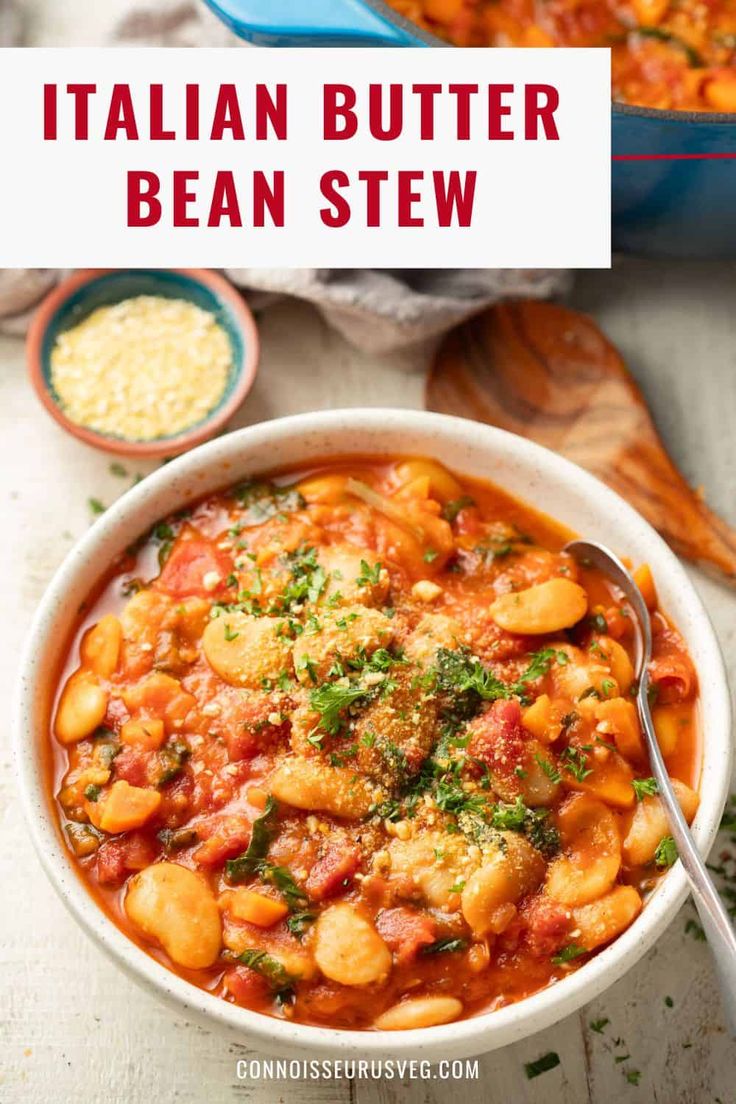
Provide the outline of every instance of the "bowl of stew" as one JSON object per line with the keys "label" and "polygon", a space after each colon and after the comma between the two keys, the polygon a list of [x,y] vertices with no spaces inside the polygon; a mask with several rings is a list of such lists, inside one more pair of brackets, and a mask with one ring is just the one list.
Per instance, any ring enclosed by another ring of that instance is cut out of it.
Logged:
{"label": "bowl of stew", "polygon": [[731,754],[729,704],[722,660],[708,619],[681,564],[638,514],[596,479],[549,451],[500,430],[434,414],[393,410],[345,410],[283,418],[230,434],[163,467],[108,510],[65,560],[40,605],[24,651],[15,720],[15,746],[25,812],[43,867],[76,920],[125,970],[167,1002],[279,1054],[416,1054],[456,1058],[503,1046],[561,1019],[613,983],[651,947],[685,899],[687,887],[648,768],[634,706],[631,615],[615,588],[563,552],[572,531],[606,542],[630,560],[653,617],[655,644],[651,673],[657,733],[683,809],[704,852],[714,839],[727,792]]}
{"label": "bowl of stew", "polygon": [[609,47],[612,53],[613,248],[642,255],[691,259],[736,256],[736,210],[732,201],[733,181],[732,159],[736,152],[736,16],[724,0],[706,5],[687,0],[675,3],[664,0],[587,0],[583,5],[561,0],[441,0],[316,0],[298,6],[286,0],[206,0],[236,33],[254,42],[275,45],[315,45],[567,47]]}

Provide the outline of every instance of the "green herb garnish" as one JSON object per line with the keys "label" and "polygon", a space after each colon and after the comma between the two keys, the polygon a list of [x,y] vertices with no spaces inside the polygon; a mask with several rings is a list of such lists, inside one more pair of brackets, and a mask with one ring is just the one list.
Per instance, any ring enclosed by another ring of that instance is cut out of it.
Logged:
{"label": "green herb garnish", "polygon": [[678,857],[677,847],[674,840],[671,836],[665,836],[660,842],[655,852],[654,859],[656,866],[660,868],[669,868],[674,864]]}
{"label": "green herb garnish", "polygon": [[523,1064],[528,1079],[533,1079],[546,1072],[555,1068],[560,1065],[560,1060],[559,1055],[555,1052],[549,1052],[535,1061]]}
{"label": "green herb garnish", "polygon": [[475,500],[469,496],[465,495],[450,501],[443,506],[441,516],[451,524],[455,522],[460,512],[467,507],[471,507],[476,505]]}
{"label": "green herb garnish", "polygon": [[423,955],[434,955],[444,953],[458,952],[464,950],[467,945],[467,941],[462,938],[456,938],[448,937],[436,941],[423,947],[420,953]]}
{"label": "green herb garnish", "polygon": [[642,801],[645,796],[655,796],[658,792],[658,786],[655,778],[651,777],[643,779],[635,779],[631,782],[637,801]]}
{"label": "green herb garnish", "polygon": [[554,965],[560,965],[565,964],[587,953],[587,949],[573,943],[562,948],[558,953],[553,956],[551,960]]}

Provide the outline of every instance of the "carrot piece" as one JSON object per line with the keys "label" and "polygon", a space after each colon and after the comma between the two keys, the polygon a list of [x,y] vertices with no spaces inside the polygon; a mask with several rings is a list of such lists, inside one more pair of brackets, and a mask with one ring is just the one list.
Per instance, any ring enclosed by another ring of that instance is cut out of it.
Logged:
{"label": "carrot piece", "polygon": [[264,809],[268,799],[268,793],[259,787],[254,786],[249,789],[247,793],[247,797],[250,804],[259,809]]}
{"label": "carrot piece", "polygon": [[117,780],[106,794],[99,802],[85,801],[85,809],[92,823],[101,830],[111,834],[121,833],[142,826],[159,808],[162,798],[160,792],[130,785],[127,781]]}
{"label": "carrot piece", "polygon": [[598,730],[605,735],[611,734],[618,750],[626,760],[638,763],[646,759],[642,735],[636,709],[633,703],[621,697],[616,697],[598,703],[595,708],[595,717],[598,722]]}
{"label": "carrot piece", "polygon": [[251,923],[259,927],[266,928],[273,926],[287,915],[289,910],[286,903],[245,888],[235,889],[230,895],[227,904],[228,911],[234,919]]}
{"label": "carrot piece", "polygon": [[642,564],[633,572],[633,578],[641,593],[646,605],[649,610],[654,610],[657,606],[657,599],[656,590],[652,573],[648,564]]}
{"label": "carrot piece", "polygon": [[165,740],[165,733],[163,721],[157,718],[132,720],[123,724],[120,731],[120,736],[123,743],[149,750],[155,750],[161,747]]}

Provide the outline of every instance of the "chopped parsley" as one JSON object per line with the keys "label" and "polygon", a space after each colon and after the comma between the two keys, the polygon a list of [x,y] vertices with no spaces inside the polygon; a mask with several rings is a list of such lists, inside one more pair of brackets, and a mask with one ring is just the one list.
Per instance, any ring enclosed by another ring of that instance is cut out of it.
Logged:
{"label": "chopped parsley", "polygon": [[589,622],[592,629],[601,634],[608,635],[609,627],[606,618],[600,613],[595,613],[590,617]]}
{"label": "chopped parsley", "polygon": [[357,586],[362,587],[369,585],[378,585],[380,581],[380,576],[382,568],[382,564],[378,562],[372,567],[364,560],[361,559],[360,566],[361,570],[356,580]]}
{"label": "chopped parsley", "polygon": [[465,648],[457,650],[442,648],[437,653],[436,667],[433,672],[435,687],[442,692],[454,692],[460,696],[466,696],[468,705],[473,712],[482,701],[490,701],[510,697],[510,689]]}
{"label": "chopped parsley", "polygon": [[702,926],[694,920],[690,919],[686,922],[685,929],[685,934],[691,934],[696,941],[705,942],[706,940],[705,932]]}
{"label": "chopped parsley", "polygon": [[239,632],[233,630],[229,623],[225,623],[224,628],[224,637],[225,641],[230,642],[238,638]]}
{"label": "chopped parsley", "polygon": [[559,1055],[555,1052],[550,1051],[533,1062],[523,1064],[528,1079],[533,1079],[544,1073],[553,1069],[560,1065],[560,1060]]}
{"label": "chopped parsley", "polygon": [[106,511],[106,506],[97,498],[91,496],[88,500],[88,507],[93,515],[98,516],[102,514]]}
{"label": "chopped parsley", "polygon": [[423,955],[434,955],[443,953],[458,952],[464,950],[467,945],[467,941],[462,938],[456,938],[448,937],[436,941],[423,947],[420,953]]}
{"label": "chopped parsley", "polygon": [[561,775],[552,762],[544,758],[540,753],[535,753],[535,760],[538,764],[546,776],[554,783],[559,783],[561,780]]}
{"label": "chopped parsley", "polygon": [[558,953],[553,956],[551,960],[554,965],[560,965],[565,964],[587,953],[587,949],[573,943],[562,948]]}
{"label": "chopped parsley", "polygon": [[581,783],[592,773],[592,769],[587,766],[588,759],[585,748],[578,746],[570,745],[561,752],[560,759],[564,770],[571,774],[577,782]]}
{"label": "chopped parsley", "polygon": [[321,716],[316,727],[329,735],[336,735],[340,730],[344,722],[345,711],[353,704],[370,693],[370,689],[357,684],[342,685],[338,683],[326,683],[310,692],[310,707]]}
{"label": "chopped parsley", "polygon": [[665,836],[660,842],[655,852],[654,859],[656,866],[660,868],[669,868],[674,864],[678,857],[677,848],[674,839],[670,836]]}
{"label": "chopped parsley", "polygon": [[645,796],[655,796],[658,792],[658,786],[655,778],[650,777],[643,779],[636,779],[632,780],[632,785],[637,801],[642,801]]}
{"label": "chopped parsley", "polygon": [[437,550],[430,548],[425,551],[423,558],[424,562],[430,564],[434,562],[437,558],[439,554]]}
{"label": "chopped parsley", "polygon": [[605,1027],[610,1023],[610,1019],[606,1017],[589,1022],[590,1029],[596,1033],[602,1034]]}
{"label": "chopped parsley", "polygon": [[552,663],[558,656],[557,650],[551,647],[542,649],[530,655],[530,663],[526,670],[519,680],[512,688],[512,693],[524,697],[527,683],[534,681],[548,673]]}
{"label": "chopped parsley", "polygon": [[460,512],[467,507],[472,507],[476,505],[475,500],[469,496],[465,495],[447,502],[442,509],[442,517],[451,524],[455,522]]}
{"label": "chopped parsley", "polygon": [[519,830],[523,828],[529,811],[521,797],[517,797],[516,801],[513,805],[501,802],[493,806],[492,817],[492,826],[499,830]]}

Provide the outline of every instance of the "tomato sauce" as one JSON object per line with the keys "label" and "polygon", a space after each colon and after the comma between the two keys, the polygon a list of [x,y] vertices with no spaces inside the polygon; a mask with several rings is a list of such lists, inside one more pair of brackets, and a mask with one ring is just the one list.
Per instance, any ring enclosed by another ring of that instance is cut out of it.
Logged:
{"label": "tomato sauce", "polygon": [[459,46],[546,47],[611,47],[613,98],[620,102],[661,109],[725,112],[736,111],[736,7],[732,0],[703,4],[692,0],[585,0],[581,3],[568,0],[439,0],[387,0],[392,7],[427,30]]}
{"label": "tomato sauce", "polygon": [[[127,935],[169,968],[220,998],[275,1016],[338,1028],[385,1029],[428,1026],[502,1007],[567,976],[636,920],[645,895],[676,858],[646,759],[633,696],[631,612],[613,585],[563,552],[569,532],[491,484],[456,476],[431,460],[338,460],[226,490],[162,521],[115,565],[87,604],[55,693],[50,784],[65,839],[89,891]],[[660,743],[688,820],[696,811],[700,759],[696,674],[678,632],[657,608],[653,580],[644,566],[637,575],[654,614],[653,709]]]}

